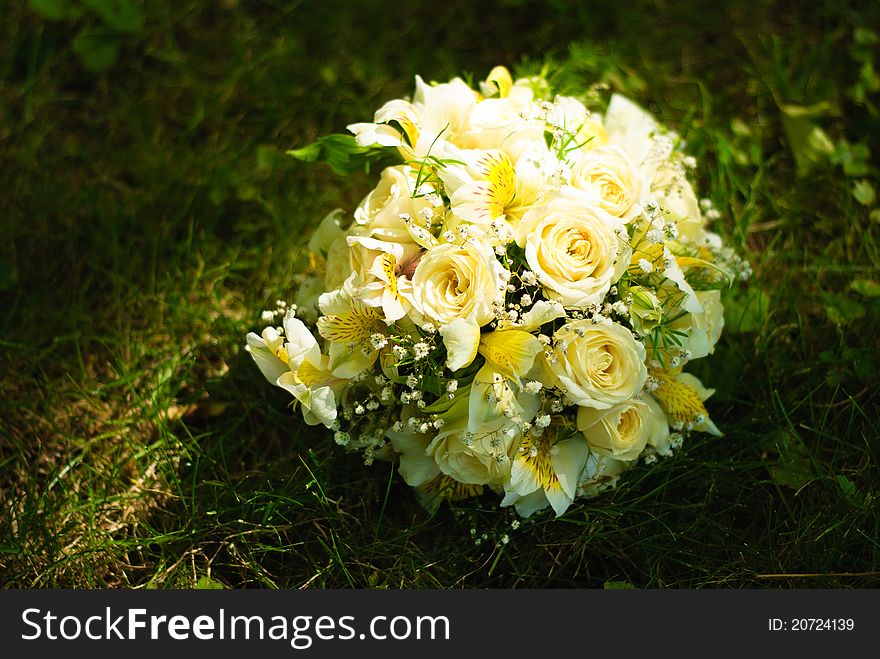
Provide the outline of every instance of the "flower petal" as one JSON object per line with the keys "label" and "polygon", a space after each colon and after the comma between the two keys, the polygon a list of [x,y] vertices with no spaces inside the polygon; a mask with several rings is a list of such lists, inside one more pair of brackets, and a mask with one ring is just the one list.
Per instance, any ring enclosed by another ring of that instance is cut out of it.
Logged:
{"label": "flower petal", "polygon": [[525,331],[512,329],[492,332],[483,335],[479,345],[479,353],[500,372],[503,376],[520,384],[520,378],[526,374],[533,366],[535,358],[543,350],[542,345],[535,336]]}
{"label": "flower petal", "polygon": [[446,367],[453,371],[463,368],[469,365],[476,356],[480,343],[480,328],[476,321],[471,319],[457,318],[446,325],[441,327],[439,331],[447,350]]}
{"label": "flower petal", "polygon": [[245,349],[249,352],[262,373],[270,383],[275,384],[280,376],[284,373],[290,371],[288,364],[275,355],[273,351],[268,348],[263,338],[255,333],[251,332],[247,334],[247,344]]}

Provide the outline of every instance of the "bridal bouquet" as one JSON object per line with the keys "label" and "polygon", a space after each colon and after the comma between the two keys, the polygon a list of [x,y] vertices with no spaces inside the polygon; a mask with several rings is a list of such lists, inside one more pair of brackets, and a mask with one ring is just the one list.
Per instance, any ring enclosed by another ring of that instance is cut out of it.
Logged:
{"label": "bridal bouquet", "polygon": [[327,426],[339,445],[362,454],[367,465],[376,457],[398,460],[400,474],[427,507],[492,491],[524,517],[548,506],[559,516],[579,497],[589,497],[616,485],[621,473],[641,460],[649,464],[679,448],[691,432],[720,433],[703,404],[713,391],[683,370],[689,362],[711,354],[724,324],[719,290],[748,275],[748,267],[706,226],[718,213],[708,200],[698,202],[686,175],[698,164],[681,151],[681,141],[630,100],[613,94],[603,114],[592,112],[577,98],[552,95],[544,77],[513,80],[506,69],[498,66],[475,90],[459,78],[443,84],[427,84],[418,76],[412,100],[392,100],[376,111],[373,122],[348,125],[349,135],[331,135],[291,154],[303,160],[325,160],[339,173],[352,173],[378,162],[386,164],[376,186],[350,216],[335,210],[319,224],[309,244],[310,266],[297,283],[293,300],[263,313],[266,329],[247,335],[247,348],[266,378],[292,395],[307,423]]}

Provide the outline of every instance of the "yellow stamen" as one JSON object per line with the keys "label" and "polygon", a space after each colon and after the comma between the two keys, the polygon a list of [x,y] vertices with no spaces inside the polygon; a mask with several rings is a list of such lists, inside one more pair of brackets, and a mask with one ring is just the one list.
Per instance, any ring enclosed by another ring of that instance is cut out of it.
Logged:
{"label": "yellow stamen", "polygon": [[397,264],[396,257],[390,253],[384,253],[381,258],[381,263],[383,271],[386,277],[386,284],[392,295],[395,299],[399,299],[399,293],[397,284],[396,271]]}
{"label": "yellow stamen", "polygon": [[381,311],[361,305],[357,305],[341,315],[322,316],[318,321],[318,330],[322,337],[330,341],[349,344],[365,342],[371,334],[382,330]]}
{"label": "yellow stamen", "polygon": [[514,167],[509,157],[503,152],[490,152],[481,157],[476,164],[476,168],[489,184],[488,193],[495,203],[499,204],[502,208],[511,204],[516,192],[516,181]]}

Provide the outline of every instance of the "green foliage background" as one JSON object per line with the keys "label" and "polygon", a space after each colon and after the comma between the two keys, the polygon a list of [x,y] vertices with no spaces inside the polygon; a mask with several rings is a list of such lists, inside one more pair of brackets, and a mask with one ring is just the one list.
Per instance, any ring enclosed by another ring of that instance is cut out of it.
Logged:
{"label": "green foliage background", "polygon": [[[880,585],[880,448],[877,413],[880,396],[880,214],[878,201],[880,5],[870,2],[603,1],[585,2],[506,0],[485,9],[483,3],[282,1],[9,0],[0,23],[0,581],[6,587],[570,587],[863,587]],[[242,352],[244,333],[258,326],[260,310],[289,295],[308,230],[331,208],[353,209],[375,180],[368,176],[335,177],[326,166],[298,162],[282,154],[369,116],[382,102],[411,93],[413,74],[441,81],[466,71],[478,79],[500,62],[523,74],[553,61],[560,90],[575,93],[598,81],[638,99],[683,136],[700,163],[696,185],[724,214],[715,228],[752,261],[753,285],[726,294],[727,327],[714,356],[698,365],[697,374],[717,390],[709,409],[725,438],[698,437],[676,458],[631,471],[617,491],[576,507],[558,521],[544,515],[512,528],[513,517],[489,498],[427,516],[388,463],[365,468],[356,457],[335,450],[329,435],[303,425]]]}

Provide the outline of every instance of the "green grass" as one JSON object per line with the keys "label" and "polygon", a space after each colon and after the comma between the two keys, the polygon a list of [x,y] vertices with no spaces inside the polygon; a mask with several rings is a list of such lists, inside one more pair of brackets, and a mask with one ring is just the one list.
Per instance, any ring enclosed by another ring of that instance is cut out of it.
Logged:
{"label": "green grass", "polygon": [[[880,43],[870,43],[880,21],[877,3],[655,2],[547,3],[509,0],[485,16],[461,2],[438,12],[436,3],[149,2],[129,28],[94,14],[48,21],[23,1],[6,3],[0,33],[0,581],[6,587],[191,587],[206,577],[230,587],[600,587],[610,581],[645,587],[867,587],[880,585],[880,376],[880,217],[864,185],[878,187]],[[724,438],[696,437],[677,457],[631,471],[616,492],[572,508],[561,520],[542,515],[511,529],[512,516],[490,497],[428,516],[387,462],[366,467],[289,411],[287,395],[268,386],[242,349],[246,332],[259,326],[259,311],[286,297],[304,264],[303,239],[316,219],[337,206],[351,211],[375,179],[362,175],[340,180],[326,168],[288,160],[282,153],[368,117],[382,102],[410,93],[414,73],[441,81],[465,70],[481,77],[496,63],[533,71],[549,57],[562,67],[557,83],[570,92],[600,81],[641,101],[684,136],[698,161],[697,188],[724,212],[715,229],[750,259],[756,272],[750,286],[727,294],[727,328],[714,356],[695,365],[697,374],[717,390],[709,408]],[[802,143],[786,135],[780,104],[814,107],[804,126],[820,126],[837,149],[808,172],[797,172],[792,154]]]}

